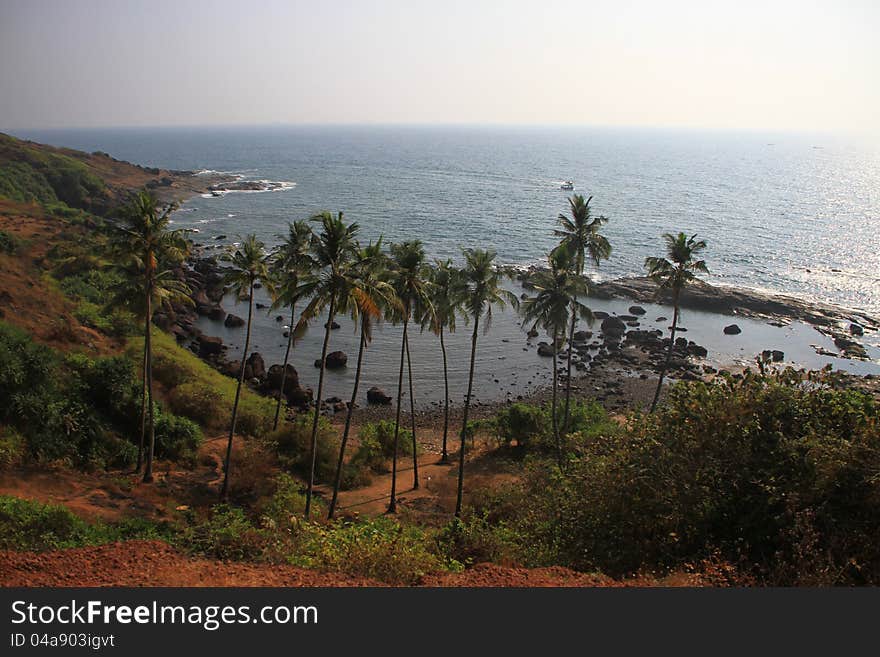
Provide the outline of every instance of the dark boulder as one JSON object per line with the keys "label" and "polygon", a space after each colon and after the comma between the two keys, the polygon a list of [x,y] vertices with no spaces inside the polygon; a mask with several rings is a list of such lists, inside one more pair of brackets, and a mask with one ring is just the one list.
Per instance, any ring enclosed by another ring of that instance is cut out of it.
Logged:
{"label": "dark boulder", "polygon": [[602,320],[607,318],[611,316],[607,312],[601,311],[593,311],[593,315],[595,319],[599,319]]}
{"label": "dark boulder", "polygon": [[668,321],[668,318],[663,316],[659,316],[661,317],[657,317],[655,321],[658,322],[664,322]]}
{"label": "dark boulder", "polygon": [[313,392],[311,388],[303,388],[299,386],[287,388],[286,386],[285,392],[289,405],[301,408],[308,408],[312,402],[313,396]]}
{"label": "dark boulder", "polygon": [[646,310],[642,307],[637,305],[632,305],[634,306],[630,306],[628,310],[630,314],[634,315],[639,316],[646,314]]}
{"label": "dark boulder", "polygon": [[737,335],[742,332],[739,326],[735,324],[730,324],[732,325],[725,326],[723,330],[724,334],[731,335]]}
{"label": "dark boulder", "polygon": [[574,333],[574,340],[578,342],[584,342],[592,338],[593,334],[591,331],[586,331],[582,330]]}
{"label": "dark boulder", "polygon": [[253,352],[246,361],[245,368],[245,378],[263,380],[266,376],[266,371],[264,359],[259,352]]}
{"label": "dark boulder", "polygon": [[[330,325],[329,323],[329,328],[332,330],[336,330],[341,328],[339,323],[335,321],[333,321]],[[328,323],[325,323],[324,326],[325,329],[328,328]]]}
{"label": "dark boulder", "polygon": [[626,332],[626,324],[620,318],[608,316],[601,322],[601,329],[603,334],[608,337],[620,337]]}
{"label": "dark boulder", "polygon": [[[278,364],[274,364],[267,370],[267,384],[271,389],[280,390],[284,369],[282,365]],[[286,375],[284,383],[285,389],[299,387],[298,371],[289,363],[286,369]]]}
{"label": "dark boulder", "polygon": [[539,333],[536,329],[530,329],[527,333],[527,337],[529,338],[533,338],[538,337]]}
{"label": "dark boulder", "polygon": [[393,399],[380,388],[374,386],[367,390],[367,400],[369,404],[390,405]]}
{"label": "dark boulder", "polygon": [[[347,363],[347,355],[341,351],[335,351],[327,354],[325,363],[327,369],[339,369],[345,367]],[[317,366],[320,367],[320,358],[317,362]]]}
{"label": "dark boulder", "polygon": [[538,346],[537,352],[539,356],[546,357],[554,357],[554,351],[552,345],[545,342],[541,342]]}
{"label": "dark boulder", "polygon": [[229,328],[237,328],[245,325],[245,320],[233,314],[230,314],[225,317],[224,325]]}
{"label": "dark boulder", "polygon": [[226,362],[220,367],[220,371],[224,374],[232,378],[237,379],[240,375],[240,371],[241,363],[238,359],[237,361]]}
{"label": "dark boulder", "polygon": [[222,339],[218,337],[202,335],[198,337],[199,354],[202,356],[206,356],[217,355],[221,353],[224,347]]}
{"label": "dark boulder", "polygon": [[856,323],[852,323],[849,328],[850,334],[854,336],[861,336],[864,334],[864,330],[861,325]]}

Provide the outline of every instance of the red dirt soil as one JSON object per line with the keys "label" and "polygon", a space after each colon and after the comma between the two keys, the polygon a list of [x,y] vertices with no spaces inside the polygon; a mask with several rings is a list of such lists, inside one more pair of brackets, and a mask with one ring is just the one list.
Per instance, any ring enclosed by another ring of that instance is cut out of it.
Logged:
{"label": "red dirt soil", "polygon": [[[40,553],[0,551],[0,585],[10,587],[100,587],[107,586],[150,587],[161,586],[184,587],[220,586],[319,587],[384,586],[380,582],[331,572],[323,572],[275,564],[225,562],[187,557],[161,541],[128,541],[100,546]],[[434,587],[608,587],[649,584],[639,581],[621,583],[605,576],[575,572],[561,567],[530,569],[505,567],[492,564],[479,564],[461,574],[441,573],[425,576],[419,584]]]}

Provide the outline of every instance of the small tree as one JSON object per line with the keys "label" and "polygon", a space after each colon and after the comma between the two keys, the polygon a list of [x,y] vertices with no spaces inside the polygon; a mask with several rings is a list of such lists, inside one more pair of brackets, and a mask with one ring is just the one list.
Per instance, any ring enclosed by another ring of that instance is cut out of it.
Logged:
{"label": "small tree", "polygon": [[487,332],[491,325],[493,306],[503,308],[508,304],[518,308],[518,300],[512,293],[502,287],[502,274],[495,264],[496,251],[491,250],[469,249],[464,251],[465,265],[461,272],[461,306],[466,318],[473,321],[468,387],[463,412],[462,428],[460,434],[459,473],[455,514],[459,518],[462,509],[465,454],[465,444],[467,435],[469,410],[472,398],[476,353],[480,320],[485,317],[484,332]]}
{"label": "small tree", "polygon": [[644,263],[649,275],[661,288],[671,290],[674,312],[670,332],[670,341],[668,347],[667,356],[661,369],[656,390],[650,407],[651,413],[656,409],[665,375],[671,362],[674,348],[676,330],[680,312],[680,295],[685,286],[697,279],[696,273],[708,273],[708,269],[704,260],[698,260],[694,257],[706,248],[706,241],[696,239],[696,234],[689,237],[681,231],[677,236],[667,233],[662,236],[666,244],[667,257],[647,257]]}
{"label": "small tree", "polygon": [[535,290],[536,294],[525,299],[520,307],[525,326],[530,324],[532,329],[541,326],[552,338],[552,362],[553,372],[552,395],[552,425],[558,463],[562,467],[562,448],[558,418],[557,405],[558,374],[557,355],[560,336],[564,334],[568,320],[569,309],[574,308],[579,317],[591,320],[593,315],[588,308],[578,301],[578,297],[587,293],[587,285],[585,279],[572,273],[571,254],[567,249],[557,249],[548,256],[549,271],[536,271],[529,278],[530,287]]}
{"label": "small tree", "polygon": [[231,266],[224,277],[224,284],[240,299],[246,296],[249,305],[245,339],[234,400],[224,463],[224,477],[220,492],[220,497],[223,502],[228,499],[228,487],[233,439],[236,425],[241,390],[243,383],[250,342],[254,304],[253,296],[256,282],[260,281],[267,285],[272,284],[267,267],[268,261],[264,244],[252,234],[243,239],[240,247],[232,253],[224,256],[224,260]]}

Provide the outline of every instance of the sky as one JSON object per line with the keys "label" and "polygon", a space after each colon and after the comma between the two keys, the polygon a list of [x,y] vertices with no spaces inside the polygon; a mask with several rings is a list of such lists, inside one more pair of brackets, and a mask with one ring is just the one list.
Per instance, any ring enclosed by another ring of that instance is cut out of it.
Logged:
{"label": "sky", "polygon": [[212,0],[0,0],[0,129],[125,126],[338,123],[551,124],[690,127],[747,130],[783,130],[880,135],[880,3],[873,0],[811,1],[764,0],[760,1],[499,0],[385,1]]}

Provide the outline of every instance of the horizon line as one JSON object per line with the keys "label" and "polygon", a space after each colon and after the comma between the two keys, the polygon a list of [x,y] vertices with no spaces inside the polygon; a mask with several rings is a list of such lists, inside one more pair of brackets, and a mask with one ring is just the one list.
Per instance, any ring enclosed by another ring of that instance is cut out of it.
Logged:
{"label": "horizon line", "polygon": [[259,123],[214,123],[128,124],[10,127],[0,127],[0,132],[11,134],[16,132],[114,130],[175,130],[297,128],[482,128],[487,129],[508,128],[531,129],[600,129],[732,133],[795,135],[876,139],[880,136],[869,133],[827,129],[796,129],[761,127],[743,127],[667,124],[613,124],[591,123],[544,123],[484,122],[278,122]]}

